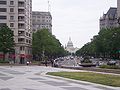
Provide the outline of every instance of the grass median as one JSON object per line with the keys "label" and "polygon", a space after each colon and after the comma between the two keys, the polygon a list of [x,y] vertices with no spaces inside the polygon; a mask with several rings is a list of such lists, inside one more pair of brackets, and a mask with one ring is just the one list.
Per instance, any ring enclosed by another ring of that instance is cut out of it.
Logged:
{"label": "grass median", "polygon": [[46,74],[50,75],[59,76],[61,77],[73,79],[78,80],[86,81],[99,84],[111,86],[118,87],[120,87],[120,76],[116,75],[104,74],[89,72],[50,72]]}

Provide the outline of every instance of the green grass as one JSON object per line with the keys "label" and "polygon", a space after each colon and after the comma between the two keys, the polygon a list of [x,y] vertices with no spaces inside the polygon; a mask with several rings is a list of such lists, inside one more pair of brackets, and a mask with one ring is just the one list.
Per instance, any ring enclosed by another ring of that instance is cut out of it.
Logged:
{"label": "green grass", "polygon": [[86,81],[99,84],[108,85],[109,86],[120,87],[120,76],[116,75],[101,74],[89,72],[50,72],[46,74],[57,76],[58,76],[62,77],[67,78],[78,80]]}

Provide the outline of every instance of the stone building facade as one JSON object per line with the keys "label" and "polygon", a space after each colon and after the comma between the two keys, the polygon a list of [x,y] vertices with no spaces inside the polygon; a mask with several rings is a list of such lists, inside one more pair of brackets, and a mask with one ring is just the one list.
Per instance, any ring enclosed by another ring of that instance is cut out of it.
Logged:
{"label": "stone building facade", "polygon": [[32,14],[32,22],[33,32],[36,32],[37,30],[44,29],[44,28],[49,30],[50,33],[52,33],[52,17],[50,12],[45,12],[33,11]]}
{"label": "stone building facade", "polygon": [[117,8],[115,8],[111,7],[106,14],[102,14],[104,15],[100,18],[100,29],[106,28],[110,28],[117,27],[118,26],[117,19]]}
{"label": "stone building facade", "polygon": [[120,0],[117,0],[117,8],[113,7],[110,7],[110,8],[106,14],[103,14],[102,18],[101,16],[99,21],[100,25],[100,30],[104,28],[110,28],[119,27],[120,23]]}

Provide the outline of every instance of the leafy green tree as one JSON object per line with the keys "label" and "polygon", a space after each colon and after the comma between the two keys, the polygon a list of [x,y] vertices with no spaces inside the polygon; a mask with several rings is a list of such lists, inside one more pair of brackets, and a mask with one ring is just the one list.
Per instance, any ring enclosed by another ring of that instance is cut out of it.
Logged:
{"label": "leafy green tree", "polygon": [[4,56],[3,60],[5,60],[5,55],[10,52],[13,52],[14,50],[14,36],[13,32],[9,27],[5,25],[5,26],[0,27],[0,52],[3,52]]}
{"label": "leafy green tree", "polygon": [[40,59],[41,59],[43,55],[49,57],[47,58],[51,59],[61,56],[65,55],[65,51],[58,39],[54,38],[56,37],[54,36],[46,29],[41,29],[43,30],[38,30],[37,32],[33,34],[33,38],[32,47],[34,56],[38,56],[39,58]]}
{"label": "leafy green tree", "polygon": [[88,55],[100,57],[115,58],[117,58],[118,59],[120,55],[120,27],[116,28],[104,29],[100,30],[100,31],[97,36],[94,36],[91,42],[88,43],[84,45],[81,49],[76,52],[77,55]]}

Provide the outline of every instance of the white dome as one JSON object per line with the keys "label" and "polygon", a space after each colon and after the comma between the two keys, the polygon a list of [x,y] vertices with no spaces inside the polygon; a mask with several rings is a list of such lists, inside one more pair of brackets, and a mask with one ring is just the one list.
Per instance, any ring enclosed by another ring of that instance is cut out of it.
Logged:
{"label": "white dome", "polygon": [[73,47],[73,44],[70,37],[69,40],[67,44],[67,47]]}

